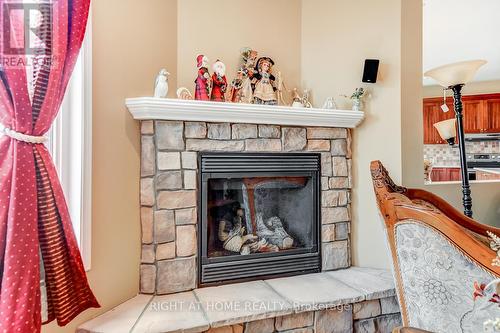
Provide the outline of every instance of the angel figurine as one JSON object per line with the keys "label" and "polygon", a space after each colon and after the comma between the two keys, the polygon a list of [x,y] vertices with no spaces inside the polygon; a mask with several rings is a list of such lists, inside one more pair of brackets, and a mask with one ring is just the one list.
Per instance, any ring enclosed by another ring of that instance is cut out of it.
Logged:
{"label": "angel figurine", "polygon": [[277,100],[275,82],[275,78],[272,74],[272,66],[274,65],[274,61],[268,57],[261,57],[257,62],[255,69],[256,72],[253,76],[252,82],[253,88],[253,103],[256,104],[277,105]]}
{"label": "angel figurine", "polygon": [[213,64],[214,73],[212,75],[212,83],[211,100],[216,101],[225,102],[225,93],[227,89],[227,80],[225,75],[226,67],[224,63],[218,60]]}
{"label": "angel figurine", "polygon": [[209,61],[207,57],[203,55],[197,55],[197,61],[198,75],[195,81],[195,100],[209,100],[211,84],[210,79],[210,75],[208,69],[208,61]]}

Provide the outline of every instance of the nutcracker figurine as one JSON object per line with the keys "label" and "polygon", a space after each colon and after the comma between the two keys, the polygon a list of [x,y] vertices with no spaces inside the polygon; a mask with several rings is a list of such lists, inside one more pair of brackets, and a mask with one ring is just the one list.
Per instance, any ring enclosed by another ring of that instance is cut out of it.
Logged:
{"label": "nutcracker figurine", "polygon": [[213,85],[211,93],[211,100],[216,101],[225,102],[225,93],[227,89],[227,80],[225,75],[226,67],[224,63],[219,60],[217,60],[213,65],[212,84]]}
{"label": "nutcracker figurine", "polygon": [[209,100],[211,84],[210,79],[210,75],[207,66],[209,61],[207,57],[203,55],[197,55],[197,61],[198,75],[195,81],[195,100]]}

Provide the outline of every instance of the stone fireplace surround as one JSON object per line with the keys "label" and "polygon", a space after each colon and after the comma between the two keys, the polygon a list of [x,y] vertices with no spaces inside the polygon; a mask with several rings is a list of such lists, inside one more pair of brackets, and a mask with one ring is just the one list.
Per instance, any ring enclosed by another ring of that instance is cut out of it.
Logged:
{"label": "stone fireplace surround", "polygon": [[147,120],[141,122],[141,214],[142,236],[141,277],[140,289],[141,293],[169,294],[197,288],[197,266],[196,262],[197,244],[197,200],[198,196],[197,171],[198,165],[197,161],[198,151],[249,152],[294,152],[307,151],[321,152],[321,171],[322,181],[321,206],[322,226],[321,230],[322,270],[326,271],[350,267],[349,231],[350,227],[350,190],[352,182],[351,172],[350,128],[299,127],[247,124]]}
{"label": "stone fireplace surround", "polygon": [[[351,267],[350,246],[350,192],[353,182],[351,171],[351,131],[363,118],[362,112],[313,109],[300,109],[192,101],[163,100],[151,98],[127,99],[127,105],[135,118],[141,120],[141,178],[140,182],[141,236],[140,294],[112,310],[80,326],[77,332],[163,332],[258,333],[389,332],[401,322],[391,274],[387,271]],[[198,153],[206,151],[243,152],[321,152],[321,229],[322,273],[197,289],[197,203],[198,199],[197,164]],[[266,303],[265,309],[242,309],[235,311],[218,311],[208,306],[209,302],[219,302],[223,304]],[[172,304],[198,304],[195,310],[157,308],[158,304]],[[279,307],[268,305],[278,302]]]}

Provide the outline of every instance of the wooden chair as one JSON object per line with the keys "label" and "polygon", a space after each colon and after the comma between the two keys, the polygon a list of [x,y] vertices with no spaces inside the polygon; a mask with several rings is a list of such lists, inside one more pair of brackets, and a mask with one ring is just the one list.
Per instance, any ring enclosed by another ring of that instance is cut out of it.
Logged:
{"label": "wooden chair", "polygon": [[500,267],[491,265],[497,253],[489,248],[487,230],[500,236],[500,229],[481,224],[465,216],[445,201],[432,193],[418,189],[409,189],[395,185],[380,161],[372,161],[371,166],[371,173],[378,206],[384,221],[387,238],[392,257],[395,282],[404,325],[433,332],[482,332],[484,321],[500,317],[500,310],[497,304],[489,302],[489,297],[478,297],[474,302],[473,295],[475,290],[474,285],[486,284],[500,276]]}

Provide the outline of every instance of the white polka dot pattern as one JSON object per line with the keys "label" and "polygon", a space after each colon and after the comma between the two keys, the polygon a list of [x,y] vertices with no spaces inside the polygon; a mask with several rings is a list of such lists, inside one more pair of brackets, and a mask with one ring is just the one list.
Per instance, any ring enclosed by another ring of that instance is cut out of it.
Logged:
{"label": "white polka dot pattern", "polygon": [[[22,142],[7,136],[1,136],[0,142],[0,333],[22,332],[26,333],[41,332],[40,277],[40,251],[45,268],[47,291],[48,321],[57,319],[59,325],[65,325],[86,308],[99,306],[89,287],[73,231],[67,207],[51,157],[44,145]],[[90,0],[60,0],[52,2],[52,66],[38,69],[37,74],[41,79],[35,80],[33,105],[29,95],[25,68],[15,67],[2,67],[0,84],[0,123],[14,131],[33,136],[42,136],[47,132],[59,109],[84,36]],[[0,17],[4,17],[4,6],[0,6]]]}

